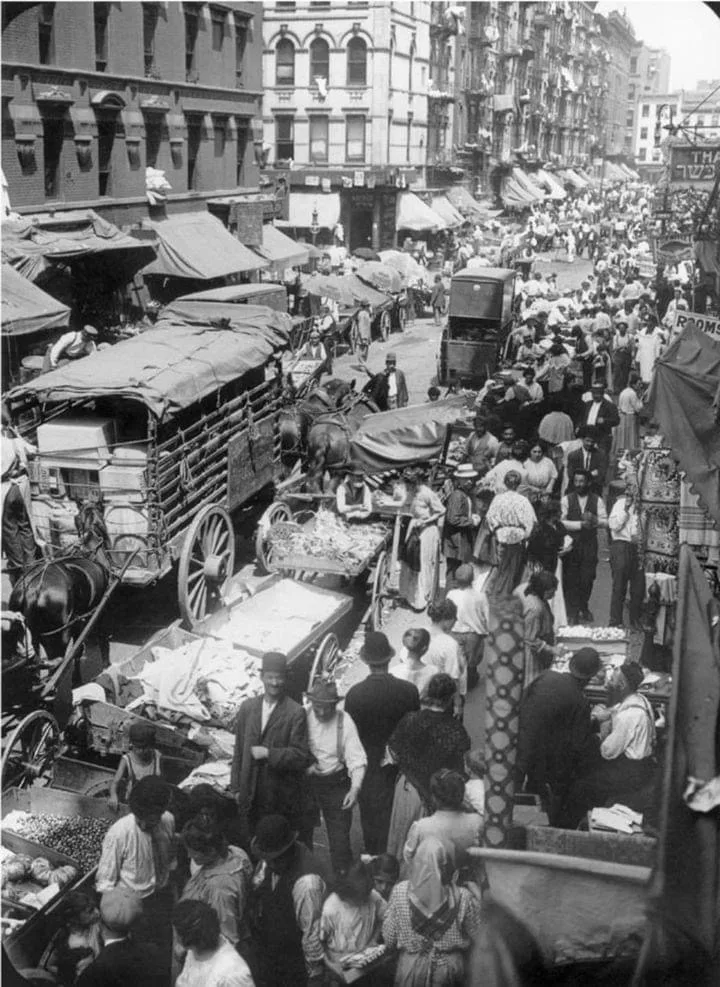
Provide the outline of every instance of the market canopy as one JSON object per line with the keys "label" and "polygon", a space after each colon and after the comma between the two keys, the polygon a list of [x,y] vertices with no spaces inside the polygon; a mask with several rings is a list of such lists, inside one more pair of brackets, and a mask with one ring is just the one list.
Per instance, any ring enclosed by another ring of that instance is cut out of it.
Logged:
{"label": "market canopy", "polygon": [[571,169],[566,169],[558,173],[565,183],[570,185],[577,190],[580,191],[586,188],[589,183],[578,175]]}
{"label": "market canopy", "polygon": [[145,221],[158,237],[156,242],[157,258],[143,269],[143,274],[207,280],[267,267],[268,261],[254,253],[226,230],[221,221],[207,212],[196,212],[154,221]]}
{"label": "market canopy", "polygon": [[465,221],[464,217],[453,205],[445,194],[431,196],[431,208],[442,218],[449,228],[453,228],[461,226]]}
{"label": "market canopy", "polygon": [[550,199],[558,201],[565,199],[567,195],[566,191],[553,175],[543,169],[539,169],[538,171],[531,174],[530,177],[535,183],[546,190]]}
{"label": "market canopy", "polygon": [[687,326],[656,362],[653,381],[647,400],[649,411],[659,425],[660,431],[708,515],[720,526],[720,433],[714,404],[720,383],[720,340],[692,326]]}
{"label": "market canopy", "polygon": [[269,224],[264,224],[262,231],[262,245],[252,248],[275,267],[285,267],[302,266],[308,263],[310,253],[307,245],[300,244],[290,238],[280,230]]}
{"label": "market canopy", "polygon": [[114,251],[155,252],[152,243],[129,236],[90,209],[22,217],[20,220],[7,220],[2,222],[2,261],[13,266],[22,276],[34,281],[56,262],[66,262]]}
{"label": "market canopy", "polygon": [[291,323],[290,316],[259,306],[226,306],[215,305],[212,312],[217,318],[214,325],[194,323],[188,319],[163,318],[150,330],[35,378],[12,391],[11,398],[33,395],[40,401],[56,402],[104,397],[113,397],[142,402],[159,418],[171,416],[188,407],[251,370],[263,366],[274,354],[288,346]]}
{"label": "market canopy", "polygon": [[397,200],[396,230],[427,231],[437,231],[447,229],[447,224],[442,217],[413,193],[408,191],[399,193]]}
{"label": "market canopy", "polygon": [[528,208],[539,200],[543,194],[534,195],[529,192],[518,179],[514,173],[517,169],[513,169],[513,173],[503,177],[501,187],[501,199],[506,207],[512,209],[523,209]]}
{"label": "market canopy", "polygon": [[512,170],[512,176],[530,197],[535,201],[543,201],[546,197],[545,192],[538,188],[531,180],[527,174],[522,168],[514,167]]}
{"label": "market canopy", "polygon": [[462,419],[466,411],[464,399],[456,396],[441,401],[412,406],[372,415],[365,418],[350,439],[351,460],[370,472],[401,468],[414,463],[430,461],[442,452],[448,425]]}
{"label": "market canopy", "polygon": [[1,326],[3,335],[18,336],[67,326],[70,312],[69,308],[56,300],[20,274],[8,264],[2,264],[2,297]]}

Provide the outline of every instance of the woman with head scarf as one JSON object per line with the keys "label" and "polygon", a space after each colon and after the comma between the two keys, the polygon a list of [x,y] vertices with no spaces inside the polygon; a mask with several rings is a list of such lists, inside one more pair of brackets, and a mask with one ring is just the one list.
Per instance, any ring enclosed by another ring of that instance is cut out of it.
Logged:
{"label": "woman with head scarf", "polygon": [[474,937],[480,926],[480,903],[464,888],[458,888],[451,883],[454,866],[451,854],[440,840],[429,836],[416,848],[409,870],[409,879],[396,885],[391,895],[383,925],[383,937],[388,948],[398,950],[398,959],[394,987],[460,987],[466,983],[466,960]]}
{"label": "woman with head scarf", "polygon": [[425,482],[419,470],[409,469],[403,474],[411,501],[410,506],[411,517],[406,530],[404,542],[400,553],[401,563],[399,582],[399,592],[411,608],[417,611],[423,611],[431,601],[436,591],[439,562],[440,536],[439,525],[445,513],[444,505],[438,496]]}
{"label": "woman with head scarf", "polygon": [[467,857],[467,851],[470,847],[479,845],[483,822],[483,818],[479,813],[468,811],[465,806],[465,779],[460,772],[442,769],[432,775],[430,782],[430,791],[434,810],[433,814],[414,822],[409,831],[403,852],[406,863],[410,863],[420,845],[428,838],[435,837],[451,850],[456,867],[464,867]]}

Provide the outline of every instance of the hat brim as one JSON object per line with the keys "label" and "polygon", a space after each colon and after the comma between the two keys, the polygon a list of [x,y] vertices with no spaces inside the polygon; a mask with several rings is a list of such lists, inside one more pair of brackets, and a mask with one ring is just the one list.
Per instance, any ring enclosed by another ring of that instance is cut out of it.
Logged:
{"label": "hat brim", "polygon": [[292,835],[292,839],[285,845],[281,848],[275,851],[263,851],[258,845],[256,837],[251,840],[251,850],[254,855],[264,860],[268,861],[273,860],[281,856],[285,853],[296,843],[298,835],[296,830]]}

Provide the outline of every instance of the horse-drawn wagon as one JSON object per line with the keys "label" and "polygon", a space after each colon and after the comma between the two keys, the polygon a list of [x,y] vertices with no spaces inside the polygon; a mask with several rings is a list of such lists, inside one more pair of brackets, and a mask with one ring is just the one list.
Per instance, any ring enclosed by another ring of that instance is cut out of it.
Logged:
{"label": "horse-drawn wagon", "polygon": [[289,340],[290,317],[260,306],[215,304],[212,322],[205,316],[166,316],[146,333],[48,373],[14,390],[8,397],[14,415],[26,435],[32,435],[38,450],[28,457],[34,527],[50,559],[69,554],[78,545],[77,517],[90,507],[99,544],[97,557],[118,568],[132,557],[122,581],[139,587],[151,584],[178,564],[179,608],[190,625],[221,605],[223,588],[234,566],[234,532],[230,513],[273,482],[280,451],[279,417],[282,385],[280,357]]}

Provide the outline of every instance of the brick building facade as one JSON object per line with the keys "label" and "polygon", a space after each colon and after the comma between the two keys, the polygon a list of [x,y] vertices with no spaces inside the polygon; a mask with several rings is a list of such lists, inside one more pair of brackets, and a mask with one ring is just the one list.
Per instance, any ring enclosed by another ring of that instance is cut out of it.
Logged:
{"label": "brick building facade", "polygon": [[2,126],[2,163],[13,209],[19,213],[90,208],[119,225],[128,226],[147,216],[146,166],[162,170],[170,186],[165,206],[169,214],[205,208],[205,199],[241,191],[257,191],[258,173],[255,150],[261,136],[257,129],[261,110],[262,4],[258,3],[62,2],[3,5]]}

